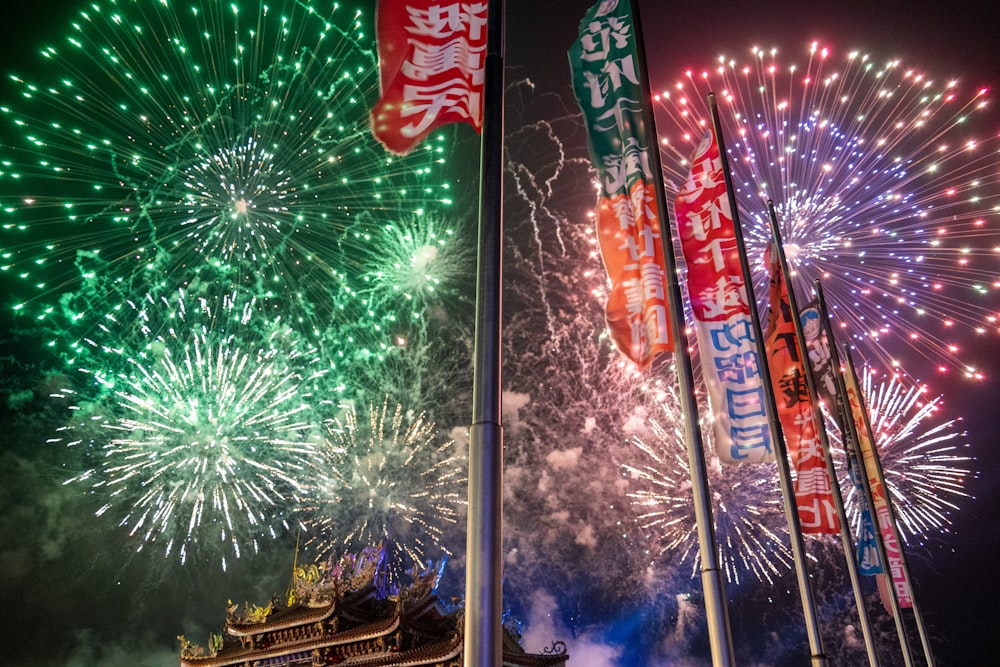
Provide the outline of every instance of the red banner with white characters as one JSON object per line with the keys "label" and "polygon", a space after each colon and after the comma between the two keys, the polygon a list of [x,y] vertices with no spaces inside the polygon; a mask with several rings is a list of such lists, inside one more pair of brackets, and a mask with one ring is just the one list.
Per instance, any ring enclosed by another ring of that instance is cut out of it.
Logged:
{"label": "red banner with white characters", "polygon": [[690,174],[677,194],[675,203],[678,231],[687,267],[687,287],[692,308],[703,375],[711,403],[717,454],[722,461],[729,463],[775,461],[769,432],[759,360],[747,293],[742,274],[738,244],[724,177],[719,145],[710,130],[704,136],[694,154]]}
{"label": "red banner with white characters", "polygon": [[407,154],[438,126],[454,122],[468,122],[481,131],[486,42],[487,0],[477,2],[438,0],[379,0],[377,12],[377,43],[379,54],[381,97],[371,111],[372,133],[388,150],[398,154]]}
{"label": "red banner with white characters", "polygon": [[587,126],[592,161],[601,183],[597,212],[597,227],[602,258],[611,284],[606,310],[607,322],[616,347],[640,368],[646,368],[660,352],[673,350],[673,340],[669,322],[662,240],[662,214],[655,199],[659,176],[652,171],[649,153],[659,148],[647,138],[644,116],[648,112],[639,78],[635,31],[628,2],[597,2],[581,21],[579,38],[571,47],[569,54],[574,77],[574,91]]}
{"label": "red banner with white characters", "polygon": [[[886,496],[886,491],[881,483],[875,459],[877,455],[874,444],[869,436],[859,390],[853,373],[844,373],[850,411],[858,436],[858,448],[860,452],[863,466],[868,477],[872,495],[875,519],[882,537],[888,561],[888,567],[900,607],[905,608],[912,608],[912,598],[903,567],[901,547]],[[886,601],[883,597],[884,606]]]}
{"label": "red banner with white characters", "polygon": [[839,534],[840,527],[829,474],[816,420],[819,415],[811,400],[805,375],[806,369],[800,354],[786,283],[777,254],[769,246],[770,290],[770,302],[765,347],[775,402],[790,460],[796,470],[794,489],[800,525],[804,534]]}

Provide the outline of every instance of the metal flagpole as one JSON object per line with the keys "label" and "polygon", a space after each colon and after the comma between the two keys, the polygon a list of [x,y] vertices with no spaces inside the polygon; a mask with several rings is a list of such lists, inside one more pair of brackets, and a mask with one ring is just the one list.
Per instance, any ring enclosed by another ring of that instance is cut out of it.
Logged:
{"label": "metal flagpole", "polygon": [[[860,460],[859,441],[856,426],[850,411],[850,403],[835,336],[830,324],[830,318],[826,303],[821,281],[815,278],[814,285],[820,319],[830,347],[831,361],[838,399],[840,405],[834,407],[833,413],[841,412],[839,422],[844,440],[844,447],[848,466],[857,468],[861,494],[870,514],[874,511],[873,506],[873,498],[868,477],[863,464]],[[908,665],[912,664],[912,657],[905,629],[900,621],[896,620],[897,633],[904,656],[904,662]],[[874,537],[880,560],[885,561],[884,547],[881,532],[873,526]],[[898,603],[893,588],[891,595],[895,619],[900,618]]]}
{"label": "metal flagpole", "polygon": [[[871,427],[870,420],[860,389],[858,398],[861,403],[863,419],[871,442],[875,472],[878,480],[883,490],[890,521],[896,533],[899,548],[900,564],[909,590],[911,607],[916,621],[919,635],[926,662],[931,667],[935,664],[923,618],[915,599],[912,580],[907,563],[904,546],[892,502],[877,449],[877,444]],[[856,374],[849,350],[845,345],[845,353],[847,354],[848,366],[855,379],[855,385],[857,386]],[[891,574],[888,570],[888,559],[883,563],[887,576],[891,578]],[[891,590],[895,590],[894,586],[890,585]]]}
{"label": "metal flagpole", "polygon": [[702,435],[698,421],[698,409],[694,386],[693,372],[683,313],[683,301],[678,281],[673,240],[666,202],[654,114],[648,108],[652,99],[645,61],[645,51],[637,3],[631,0],[631,9],[634,22],[638,59],[639,77],[643,91],[643,115],[649,129],[646,137],[652,170],[657,180],[655,194],[661,215],[660,231],[669,305],[669,314],[678,380],[680,406],[685,427],[685,440],[690,472],[701,563],[701,575],[713,665],[736,665],[719,551],[716,540]]}
{"label": "metal flagpole", "polygon": [[[860,450],[861,436],[851,413],[846,420],[857,445],[855,455],[859,460],[862,484],[874,524],[875,538],[883,573],[886,578],[892,612],[906,667],[912,667],[914,663],[908,636],[902,616],[902,612],[889,564],[888,555],[883,536],[878,524],[878,518],[868,470]],[[863,397],[861,393],[848,342],[842,343],[844,354],[844,371],[850,375],[853,386],[857,388],[857,397],[869,443],[876,457],[874,450],[877,445],[871,429]],[[846,386],[844,392],[845,410],[852,410]],[[883,494],[888,497],[883,483]]]}
{"label": "metal flagpole", "polygon": [[[854,556],[854,543],[849,529],[848,520],[825,425],[819,406],[818,393],[811,369],[807,345],[800,317],[800,311],[790,278],[790,274],[773,202],[769,199],[767,203],[774,245],[771,251],[776,252],[787,292],[799,354],[809,396],[813,406],[813,417],[823,452],[835,507],[840,525],[840,535],[847,563],[847,568],[861,623],[863,637],[871,667],[877,667],[879,662],[869,616],[865,605],[857,563]],[[775,309],[776,304],[770,306]]]}
{"label": "metal flagpole", "polygon": [[708,99],[715,135],[719,145],[719,151],[736,238],[741,269],[750,307],[751,322],[759,359],[759,371],[763,380],[761,384],[769,419],[769,432],[773,444],[790,538],[791,547],[813,666],[826,666],[827,662],[821,637],[815,603],[806,568],[805,559],[806,555],[783,434],[777,412],[767,357],[764,350],[762,329],[754,295],[749,263],[745,251],[745,245],[724,142],[715,94],[709,92]]}
{"label": "metal flagpole", "polygon": [[480,186],[479,237],[474,355],[473,419],[470,427],[465,611],[464,616],[464,664],[468,667],[502,667],[502,507],[503,445],[501,421],[501,326],[504,117],[503,113],[505,0],[488,0],[487,51],[484,66],[484,87]]}

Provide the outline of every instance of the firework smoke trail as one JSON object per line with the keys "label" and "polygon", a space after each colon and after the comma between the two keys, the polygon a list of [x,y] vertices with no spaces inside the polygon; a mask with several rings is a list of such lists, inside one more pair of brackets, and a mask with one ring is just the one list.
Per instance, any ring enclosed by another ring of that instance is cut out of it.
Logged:
{"label": "firework smoke trail", "polygon": [[[868,660],[855,599],[848,580],[843,549],[839,541],[831,539],[809,539],[810,571],[826,655],[833,664],[851,665],[866,664]],[[790,570],[783,573],[773,586],[760,586],[748,592],[744,614],[750,613],[757,623],[770,628],[781,628],[778,632],[747,632],[738,638],[741,650],[755,657],[754,664],[769,665],[808,660],[803,645],[806,641],[805,631],[795,595],[787,595],[796,588],[794,573]],[[898,653],[899,640],[893,620],[887,613],[881,612],[882,607],[876,587],[870,578],[864,578],[865,599],[881,664],[902,665],[902,658]]]}
{"label": "firework smoke trail", "polygon": [[182,563],[190,556],[220,556],[224,570],[228,551],[238,559],[248,546],[256,554],[261,537],[274,538],[288,528],[284,504],[301,491],[307,462],[312,460],[321,435],[313,408],[315,387],[325,373],[315,350],[287,327],[260,317],[253,300],[231,294],[217,300],[201,299],[191,301],[180,291],[172,299],[147,297],[121,316],[100,326],[103,342],[88,340],[103,366],[79,369],[90,379],[84,390],[63,390],[62,397],[76,400],[75,416],[60,438],[72,446],[86,445],[92,466],[66,483],[86,485],[106,501],[96,513],[113,517],[144,544],[161,544],[166,556],[175,552]]}
{"label": "firework smoke trail", "polygon": [[391,412],[387,401],[380,407],[368,406],[368,419],[360,421],[353,404],[342,405],[343,415],[327,423],[327,437],[311,464],[312,476],[303,496],[303,515],[312,535],[310,542],[322,557],[388,541],[400,553],[421,567],[429,552],[451,553],[444,538],[447,530],[456,526],[466,501],[464,460],[456,453],[456,443],[449,439],[441,442],[436,425],[422,414],[412,415],[397,404]]}
{"label": "firework smoke trail", "polygon": [[[299,316],[313,325],[345,310],[358,319],[349,261],[356,247],[346,232],[363,210],[375,226],[450,205],[449,184],[435,182],[431,172],[444,160],[443,137],[435,136],[410,157],[389,156],[369,134],[367,110],[378,92],[377,69],[365,16],[332,6],[329,10],[291,0],[268,5],[197,2],[192,6],[128,1],[87,4],[61,45],[43,48],[48,79],[36,82],[14,75],[9,78],[19,103],[0,107],[6,125],[4,162],[0,167],[0,263],[9,283],[7,306],[45,322],[63,314],[54,299],[96,275],[123,300],[145,292],[151,282],[180,271],[294,304]],[[72,301],[64,306],[69,321],[87,320],[87,309]]]}
{"label": "firework smoke trail", "polygon": [[917,367],[904,351],[929,361],[940,373],[954,368],[970,378],[982,378],[972,341],[999,333],[996,268],[1000,222],[1000,140],[985,90],[964,88],[959,81],[937,82],[897,60],[883,63],[854,52],[841,59],[814,45],[799,67],[780,60],[775,51],[754,50],[746,63],[721,57],[714,66],[691,71],[657,96],[658,110],[670,120],[659,124],[669,179],[679,185],[688,169],[687,160],[708,124],[707,92],[716,91],[751,261],[756,261],[758,296],[767,284],[760,260],[769,235],[765,199],[773,199],[799,294],[811,294],[813,279],[822,278],[837,323],[851,336],[865,358],[884,367]]}
{"label": "firework smoke trail", "polygon": [[[930,536],[949,532],[952,513],[960,510],[958,502],[971,496],[965,489],[966,481],[979,475],[972,467],[973,458],[963,453],[968,447],[965,432],[958,430],[959,424],[957,419],[941,421],[938,414],[941,409],[942,397],[927,398],[927,387],[910,383],[896,375],[878,382],[871,371],[862,373],[861,390],[864,395],[894,510],[904,541],[923,543]],[[857,526],[860,519],[853,485],[845,475],[840,483],[845,492],[845,503],[852,522]]]}
{"label": "firework smoke trail", "polygon": [[[597,198],[583,130],[575,110],[552,120],[551,104],[558,100],[537,94],[528,81],[509,85],[507,123],[517,129],[517,141],[508,142],[505,211],[504,365],[505,595],[515,615],[523,618],[541,590],[552,597],[564,623],[581,632],[590,624],[604,624],[611,609],[627,615],[642,605],[645,619],[657,614],[667,624],[676,601],[662,593],[674,570],[652,567],[627,496],[631,483],[621,472],[619,462],[636,460],[636,450],[625,441],[629,434],[649,435],[648,417],[656,404],[654,386],[615,350],[607,334],[604,310],[606,275],[600,261],[592,212]],[[652,374],[670,378],[668,358]],[[648,627],[663,627],[654,619]]]}
{"label": "firework smoke trail", "polygon": [[[545,99],[563,105],[556,95],[537,97],[534,84],[529,80],[520,80],[508,85],[507,99],[513,100],[523,120],[516,125],[508,140],[506,171],[513,181],[516,204],[530,224],[531,244],[527,246],[508,244],[510,252],[515,253],[519,261],[528,263],[534,267],[536,297],[543,309],[549,336],[558,349],[562,335],[557,324],[559,317],[549,302],[548,286],[542,278],[548,271],[546,255],[551,254],[565,258],[571,254],[571,241],[565,236],[581,222],[577,217],[580,206],[593,207],[595,190],[587,186],[592,182],[589,158],[567,154],[562,135],[562,125],[571,128],[576,124],[575,115],[564,109],[558,118],[552,120],[550,110],[545,113],[545,118],[534,117]],[[594,278],[599,272],[598,263],[583,269],[584,278]],[[596,231],[592,229],[594,250],[588,258],[596,260]]]}

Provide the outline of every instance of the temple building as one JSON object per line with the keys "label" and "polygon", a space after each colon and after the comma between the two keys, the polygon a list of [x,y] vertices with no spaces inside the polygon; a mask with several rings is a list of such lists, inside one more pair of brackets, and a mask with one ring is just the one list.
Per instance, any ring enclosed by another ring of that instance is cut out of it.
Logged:
{"label": "temple building", "polygon": [[[347,556],[338,563],[295,568],[287,599],[273,598],[266,606],[229,604],[224,633],[211,635],[208,648],[193,645],[182,636],[180,663],[183,667],[265,667],[295,665],[317,667],[321,665],[463,667],[463,621],[461,609],[437,597],[437,585],[443,568],[412,574],[413,582],[408,586],[392,586],[387,580],[384,549],[367,549],[359,557]],[[565,643],[556,642],[541,654],[527,654],[520,646],[515,635],[505,628],[503,632],[503,667],[551,667],[564,665],[568,659]]]}

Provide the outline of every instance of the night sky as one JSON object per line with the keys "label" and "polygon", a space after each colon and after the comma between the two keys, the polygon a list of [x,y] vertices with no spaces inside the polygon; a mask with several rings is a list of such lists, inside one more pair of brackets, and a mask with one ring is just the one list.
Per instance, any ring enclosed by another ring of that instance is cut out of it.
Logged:
{"label": "night sky", "polygon": [[[508,1],[506,58],[509,97],[506,117],[511,170],[506,183],[509,274],[504,308],[511,327],[505,350],[505,423],[508,513],[505,596],[522,625],[526,647],[537,652],[558,638],[568,643],[572,666],[709,665],[697,580],[662,563],[648,567],[638,532],[617,540],[616,522],[631,522],[619,464],[633,462],[624,430],[612,426],[616,410],[646,413],[607,393],[632,385],[625,372],[605,381],[601,370],[619,368],[614,358],[596,350],[601,307],[575,280],[584,256],[552,249],[581,243],[581,232],[537,233],[542,210],[560,225],[588,226],[593,197],[585,166],[586,140],[572,90],[566,54],[590,0]],[[283,586],[295,535],[283,535],[257,558],[240,558],[225,575],[204,561],[183,567],[143,551],[111,521],[93,516],[95,501],[77,486],[65,486],[59,446],[47,443],[66,412],[43,397],[59,384],[59,360],[43,351],[29,324],[3,310],[1,429],[0,599],[10,619],[0,631],[4,665],[177,665],[176,634],[200,642],[223,621],[226,599],[261,601]],[[750,46],[775,47],[794,61],[814,40],[840,54],[857,49],[884,59],[896,57],[936,78],[958,78],[966,88],[1000,86],[1000,11],[990,3],[747,3],[640,2],[652,90],[666,90],[685,70],[709,67],[719,54],[748,60]],[[932,535],[909,555],[917,600],[930,627],[937,665],[988,665],[996,658],[993,638],[1000,619],[994,600],[1000,592],[992,571],[1000,543],[1000,487],[988,461],[998,437],[994,413],[1000,373],[996,328],[972,343],[979,357],[994,360],[979,382],[937,372],[925,359],[913,359],[907,371],[943,397],[942,415],[960,419],[973,469],[948,530]],[[806,664],[808,658],[793,577],[786,570],[773,585],[754,581],[726,588],[741,664]],[[67,0],[5,0],[1,69],[45,77],[33,48],[63,34],[83,3]],[[452,212],[468,239],[474,238],[475,187],[463,170],[474,169],[478,145],[466,127],[446,131],[455,148],[451,160],[458,212]],[[824,596],[825,607],[854,623],[848,586],[816,574],[817,585],[840,594]],[[457,400],[455,406],[413,406],[431,412],[444,432],[455,436],[468,407]],[[989,111],[977,116],[976,135],[997,138],[1000,114],[993,98]],[[472,315],[467,295],[440,306],[467,310],[450,316],[468,330]],[[456,595],[463,578],[461,555],[451,562],[444,586]],[[983,237],[972,242],[996,247],[1000,219],[994,212]],[[884,664],[901,664],[894,636],[881,644]],[[449,530],[449,550],[464,552],[462,531]],[[5,79],[0,86],[0,107],[11,102],[15,90]],[[5,119],[0,135],[0,161],[12,137]],[[561,347],[567,365],[551,372],[547,364]],[[982,264],[996,278],[1000,267],[995,253]],[[557,139],[546,144],[535,132],[540,123]],[[676,131],[662,112],[657,119],[661,133]],[[536,278],[547,301],[533,303]],[[1000,181],[995,165],[991,176],[994,201]],[[829,561],[831,548],[817,548],[818,558]],[[988,299],[995,313],[998,300],[995,286]],[[601,275],[597,258],[584,267]],[[911,642],[922,665],[915,632]],[[577,354],[564,352],[581,340]],[[28,402],[13,399],[33,391]]]}

